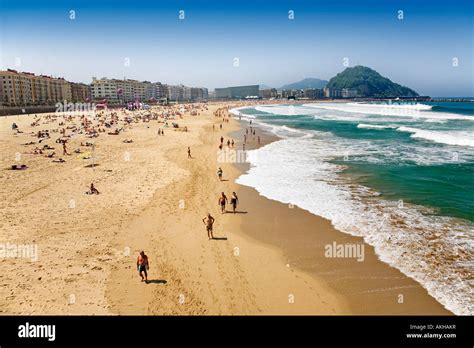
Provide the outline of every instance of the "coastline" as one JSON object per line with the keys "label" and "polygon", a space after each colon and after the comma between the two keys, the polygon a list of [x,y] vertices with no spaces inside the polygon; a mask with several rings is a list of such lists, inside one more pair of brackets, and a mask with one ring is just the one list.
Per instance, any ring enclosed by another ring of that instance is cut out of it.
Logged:
{"label": "coastline", "polygon": [[[291,207],[286,204],[266,198],[253,188],[237,184],[239,197],[244,196],[254,214],[240,218],[240,231],[256,240],[277,247],[289,264],[318,280],[344,298],[351,312],[340,314],[374,315],[453,315],[430,295],[419,283],[405,275],[395,268],[381,261],[376,254],[373,247],[364,242],[362,238],[352,236],[337,230],[333,227],[331,221],[311,213],[296,206]],[[348,258],[325,258],[325,246],[333,244],[341,245],[346,243],[364,245],[365,257],[363,262]],[[281,139],[274,134],[264,131],[257,125],[264,146]],[[249,170],[250,164],[237,164],[237,177]],[[249,125],[247,121],[239,121],[241,129]],[[250,143],[248,149],[258,148],[258,144]],[[404,296],[401,304],[399,295]]]}
{"label": "coastline", "polygon": [[[178,123],[188,127],[188,133],[166,129],[165,137],[156,137],[156,123],[138,123],[119,136],[101,136],[98,140],[98,168],[89,168],[72,158],[65,163],[57,164],[32,156],[25,159],[30,168],[25,172],[3,171],[7,184],[1,194],[7,203],[2,212],[1,241],[36,242],[41,249],[40,260],[25,267],[14,277],[17,264],[11,259],[1,259],[6,274],[4,287],[0,290],[2,314],[171,315],[236,315],[401,314],[450,314],[417,283],[379,260],[370,246],[365,245],[365,261],[324,258],[323,246],[332,243],[362,243],[361,239],[347,235],[334,229],[329,221],[296,207],[292,208],[261,196],[253,189],[236,184],[235,180],[246,170],[246,165],[222,164],[225,181],[219,182],[216,175],[218,137],[234,138],[239,149],[243,124],[232,118],[222,126],[224,131],[212,130],[212,124],[219,125],[221,121],[211,113],[226,103],[216,103],[198,117],[187,115]],[[221,191],[238,193],[241,203],[238,208],[247,214],[219,214],[216,199]],[[150,257],[150,284],[141,283],[134,267],[137,254],[142,248]],[[2,159],[3,168],[10,163],[24,138],[7,139],[7,120],[3,120],[2,129],[5,133],[2,142],[7,150]],[[215,233],[218,240],[208,241],[201,220],[208,211],[216,218]],[[84,191],[93,179],[103,194],[96,197],[85,196]],[[14,121],[25,127],[32,117],[19,116]],[[261,133],[264,144],[278,139]],[[194,159],[186,159],[187,146],[191,147]],[[134,144],[123,144],[124,138],[134,138]],[[401,291],[404,296],[404,304],[396,302]],[[74,209],[68,206],[70,198],[76,199]],[[124,161],[124,153],[129,153],[130,161]]]}
{"label": "coastline", "polygon": [[[153,293],[143,291],[144,285],[138,282],[134,273],[124,271],[131,267],[125,263],[111,274],[108,290],[108,300],[111,305],[111,311],[116,314],[191,314],[210,315],[313,314],[334,314],[347,311],[347,307],[342,298],[332,293],[327,287],[295,269],[287,267],[278,250],[239,233],[239,215],[218,213],[217,198],[220,191],[224,190],[228,195],[236,186],[234,179],[236,172],[231,163],[223,165],[225,181],[219,182],[215,174],[219,131],[212,131],[212,123],[220,124],[212,117],[200,130],[199,141],[193,144],[192,149],[195,160],[188,160],[181,149],[170,150],[167,157],[189,172],[189,176],[174,185],[172,190],[166,189],[156,193],[162,200],[178,202],[182,198],[186,207],[175,214],[153,206],[134,223],[143,226],[142,236],[151,240],[151,250],[160,250],[159,258],[154,262],[160,265],[160,280],[166,280],[166,284],[157,286]],[[216,219],[215,234],[220,240],[208,241],[200,221],[209,210]],[[229,123],[224,123],[223,133],[225,137],[239,128],[231,119]],[[165,228],[159,227],[159,233],[155,233],[148,228],[151,224],[149,219],[162,222]],[[188,127],[192,133],[195,129],[192,125]]]}

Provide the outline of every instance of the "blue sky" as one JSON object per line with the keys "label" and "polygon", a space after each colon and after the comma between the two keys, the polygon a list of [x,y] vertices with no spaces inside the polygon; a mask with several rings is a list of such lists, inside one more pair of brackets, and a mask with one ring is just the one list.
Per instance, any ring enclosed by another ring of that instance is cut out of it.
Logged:
{"label": "blue sky", "polygon": [[[396,82],[407,86],[424,95],[439,96],[473,96],[473,1],[367,0],[354,1],[342,0],[281,0],[223,1],[206,0],[102,1],[54,0],[48,1],[0,0],[0,44],[2,69],[9,68],[64,77],[69,80],[89,83],[92,77],[123,77],[210,88],[244,84],[264,84],[276,87],[308,77],[328,79],[344,69],[343,58],[348,58],[349,66],[366,65]],[[181,9],[186,17],[181,21],[178,16]],[[294,19],[290,20],[287,13],[294,10]],[[403,20],[398,19],[398,10],[403,11]],[[70,10],[75,11],[75,19],[70,19]],[[239,58],[239,67],[234,66],[234,58]],[[453,66],[454,57],[458,62],[458,66]]]}

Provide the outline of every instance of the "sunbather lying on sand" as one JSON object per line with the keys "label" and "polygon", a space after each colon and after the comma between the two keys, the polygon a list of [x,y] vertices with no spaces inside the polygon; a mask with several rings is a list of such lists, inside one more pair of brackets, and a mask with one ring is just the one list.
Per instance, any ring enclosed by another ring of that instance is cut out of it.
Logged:
{"label": "sunbather lying on sand", "polygon": [[17,164],[11,166],[11,170],[26,170],[28,168],[25,164],[19,165],[15,165]]}
{"label": "sunbather lying on sand", "polygon": [[95,188],[95,187],[93,183],[91,183],[90,188],[90,190],[85,193],[90,195],[94,194],[98,194],[97,195],[101,193]]}

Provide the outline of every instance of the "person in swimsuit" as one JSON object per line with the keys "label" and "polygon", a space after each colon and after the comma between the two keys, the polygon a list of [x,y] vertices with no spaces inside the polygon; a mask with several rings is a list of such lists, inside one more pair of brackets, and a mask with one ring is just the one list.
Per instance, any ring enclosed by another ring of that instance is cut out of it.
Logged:
{"label": "person in swimsuit", "polygon": [[188,158],[192,158],[191,153],[190,147],[188,147]]}
{"label": "person in swimsuit", "polygon": [[235,214],[236,213],[236,209],[238,202],[238,198],[235,192],[233,192],[231,198],[230,203],[233,209],[233,213]]}
{"label": "person in swimsuit", "polygon": [[[149,271],[149,264],[148,257],[144,252],[142,249],[137,259],[137,269],[142,280],[143,281],[145,281],[145,283],[148,283],[147,274],[148,269]],[[144,273],[144,277],[143,275],[142,273]]]}
{"label": "person in swimsuit", "polygon": [[219,197],[218,204],[219,204],[221,208],[221,212],[223,215],[226,211],[225,210],[226,203],[229,201],[223,191],[221,194],[221,197]]}
{"label": "person in swimsuit", "polygon": [[220,181],[222,181],[223,170],[222,170],[220,166],[217,172],[217,176],[218,175]]}
{"label": "person in swimsuit", "polygon": [[207,232],[209,240],[214,239],[213,232],[213,224],[215,220],[210,214],[209,212],[206,217],[202,218],[204,219],[202,220],[206,227]]}

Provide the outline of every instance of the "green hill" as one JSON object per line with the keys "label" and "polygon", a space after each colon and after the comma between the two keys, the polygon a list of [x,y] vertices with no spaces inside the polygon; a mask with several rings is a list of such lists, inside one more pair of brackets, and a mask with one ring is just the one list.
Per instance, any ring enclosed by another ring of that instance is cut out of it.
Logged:
{"label": "green hill", "polygon": [[283,90],[314,89],[321,89],[325,87],[328,82],[328,81],[315,78],[306,78],[302,80],[301,81],[285,85],[277,89],[279,90]]}
{"label": "green hill", "polygon": [[382,76],[377,72],[370,68],[362,66],[354,66],[356,67],[347,68],[342,72],[331,78],[326,87],[333,89],[349,88],[358,90],[359,95],[366,97],[377,97],[381,98],[396,97],[415,97],[419,94],[407,87],[405,87],[393,82],[389,79]]}

